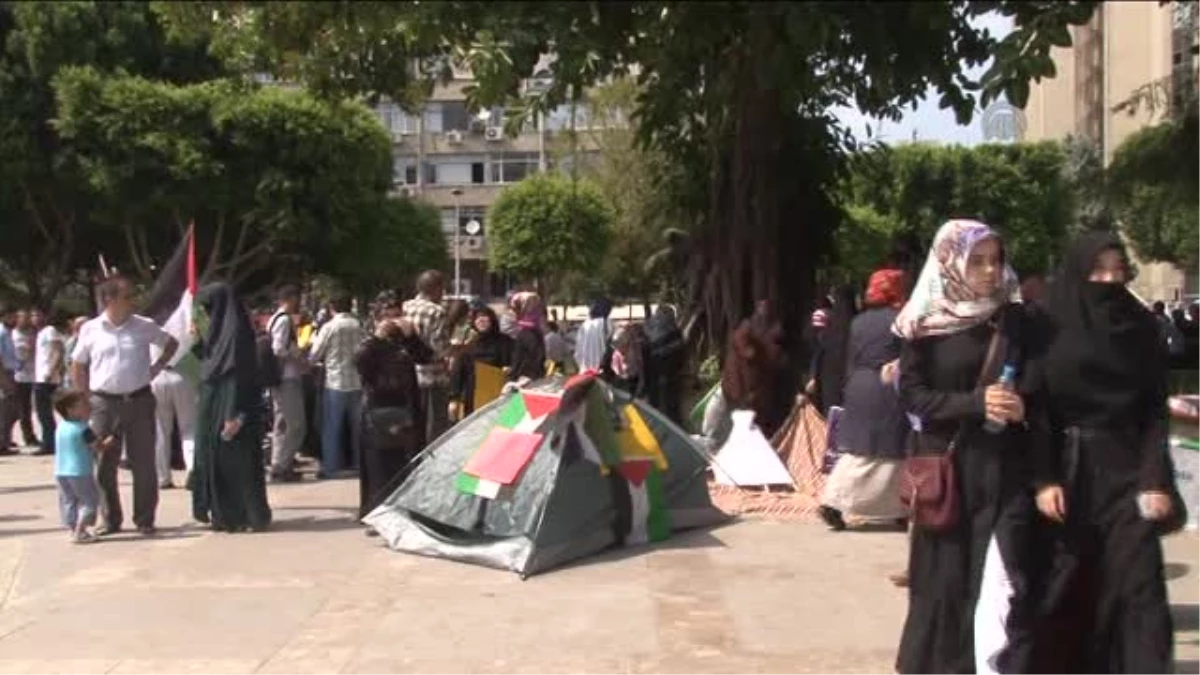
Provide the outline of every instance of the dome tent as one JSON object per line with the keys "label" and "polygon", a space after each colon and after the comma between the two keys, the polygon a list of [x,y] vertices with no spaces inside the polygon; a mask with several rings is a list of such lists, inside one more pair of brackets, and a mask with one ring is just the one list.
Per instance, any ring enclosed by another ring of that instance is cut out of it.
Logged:
{"label": "dome tent", "polygon": [[565,381],[557,377],[500,397],[443,435],[423,453],[420,463],[395,493],[364,519],[395,550],[507,569],[526,577],[613,546],[665,539],[672,531],[715,524],[728,518],[711,504],[706,485],[707,459],[685,433],[652,408],[588,375]]}

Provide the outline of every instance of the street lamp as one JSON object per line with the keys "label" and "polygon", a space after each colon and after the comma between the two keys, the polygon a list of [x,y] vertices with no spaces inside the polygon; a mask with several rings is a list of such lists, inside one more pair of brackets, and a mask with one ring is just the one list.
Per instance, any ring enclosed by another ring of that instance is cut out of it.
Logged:
{"label": "street lamp", "polygon": [[460,198],[464,192],[459,188],[455,188],[450,192],[454,199],[454,207],[455,211],[454,222],[454,295],[459,295],[461,287],[461,243],[460,239],[461,235]]}

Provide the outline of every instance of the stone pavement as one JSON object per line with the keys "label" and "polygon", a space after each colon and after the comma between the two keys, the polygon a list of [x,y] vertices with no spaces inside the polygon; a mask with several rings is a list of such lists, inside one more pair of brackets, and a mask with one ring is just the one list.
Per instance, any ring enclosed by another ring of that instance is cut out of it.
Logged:
{"label": "stone pavement", "polygon": [[[127,534],[89,546],[72,546],[58,524],[50,458],[0,457],[0,672],[225,673],[258,672],[890,672],[906,598],[884,578],[902,563],[904,536],[891,533],[829,533],[817,525],[743,521],[710,531],[682,535],[659,547],[616,552],[521,582],[515,574],[389,552],[351,521],[358,483],[351,480],[270,487],[277,526],[265,534],[218,535],[189,524],[186,491],[164,491],[159,516],[161,535],[150,540]],[[1187,533],[1166,541],[1178,635],[1179,672],[1197,672],[1197,537]]]}

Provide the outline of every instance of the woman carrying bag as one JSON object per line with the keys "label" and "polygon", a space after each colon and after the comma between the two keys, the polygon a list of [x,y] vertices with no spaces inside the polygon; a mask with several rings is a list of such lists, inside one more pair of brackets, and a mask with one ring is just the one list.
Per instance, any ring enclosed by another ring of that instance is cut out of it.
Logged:
{"label": "woman carrying bag", "polygon": [[[1030,487],[1032,474],[1027,449],[1031,441],[1023,420],[1035,410],[1035,400],[998,381],[1006,365],[1024,372],[1022,335],[1023,313],[1014,302],[1019,299],[1016,276],[1007,264],[1001,239],[989,226],[973,220],[951,220],[939,230],[913,295],[895,320],[894,331],[906,340],[901,352],[899,388],[902,407],[921,420],[920,431],[912,435],[901,481],[901,498],[909,504],[912,524],[908,578],[909,606],[896,664],[899,673],[972,673],[978,668],[975,621],[986,560],[999,561],[1015,588],[1024,589],[1025,525],[1034,518]],[[1028,596],[1004,598],[1011,606],[997,646],[994,637],[978,656],[996,657],[1001,650],[1006,672],[1026,672],[1028,656]]]}

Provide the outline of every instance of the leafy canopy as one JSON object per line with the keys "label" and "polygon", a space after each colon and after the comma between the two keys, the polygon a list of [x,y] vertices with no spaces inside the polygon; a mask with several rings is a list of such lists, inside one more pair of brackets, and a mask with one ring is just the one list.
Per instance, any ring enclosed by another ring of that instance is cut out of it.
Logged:
{"label": "leafy canopy", "polygon": [[603,260],[611,240],[611,212],[598,189],[588,181],[570,179],[556,174],[539,174],[528,178],[502,192],[489,213],[489,245],[491,266],[496,269],[510,272],[528,279],[556,279],[569,272],[593,273]]}

